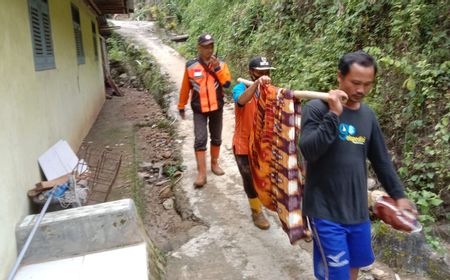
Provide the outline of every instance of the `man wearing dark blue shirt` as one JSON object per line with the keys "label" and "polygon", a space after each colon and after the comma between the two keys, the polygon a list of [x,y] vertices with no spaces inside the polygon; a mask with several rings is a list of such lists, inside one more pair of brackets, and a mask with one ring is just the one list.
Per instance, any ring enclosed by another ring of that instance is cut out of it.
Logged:
{"label": "man wearing dark blue shirt", "polygon": [[[300,140],[300,149],[307,162],[305,190],[303,208],[304,214],[310,217],[314,240],[314,264],[315,276],[319,279],[356,279],[360,268],[371,264],[374,260],[371,244],[371,236],[367,197],[367,172],[366,159],[369,159],[379,180],[392,198],[396,200],[398,209],[415,212],[406,196],[392,163],[379,125],[374,112],[361,101],[370,92],[375,80],[377,67],[373,58],[361,50],[343,56],[340,61],[338,75],[339,89],[330,91],[330,96],[327,103],[320,100],[312,100],[305,105],[302,111],[302,132]],[[340,102],[343,97],[349,99],[345,105]]]}

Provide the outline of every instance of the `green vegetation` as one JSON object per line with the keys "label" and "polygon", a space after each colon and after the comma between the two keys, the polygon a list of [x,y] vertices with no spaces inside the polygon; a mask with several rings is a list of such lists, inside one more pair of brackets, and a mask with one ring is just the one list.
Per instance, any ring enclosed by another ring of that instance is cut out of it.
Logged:
{"label": "green vegetation", "polygon": [[152,11],[153,7],[147,6],[146,7],[144,3],[136,3],[136,10],[134,14],[133,12],[133,18],[131,19],[139,21],[152,19]]}
{"label": "green vegetation", "polygon": [[429,226],[438,220],[449,220],[450,194],[450,133],[449,129],[450,109],[450,60],[449,18],[450,2],[442,0],[429,1],[423,0],[369,0],[365,1],[343,0],[336,1],[316,0],[251,0],[247,1],[197,0],[164,0],[162,5],[152,8],[161,26],[167,27],[166,15],[173,15],[179,20],[175,26],[181,31],[191,35],[187,43],[180,45],[179,51],[188,57],[195,56],[196,37],[207,30],[214,35],[219,46],[219,56],[224,57],[229,64],[234,77],[246,76],[248,59],[257,54],[262,54],[272,59],[277,70],[273,71],[273,78],[278,85],[296,89],[304,89],[325,91],[336,86],[337,61],[346,52],[363,49],[373,55],[379,63],[380,70],[377,83],[367,100],[377,113],[399,173],[411,196],[416,202],[422,215],[420,220]]}
{"label": "green vegetation", "polygon": [[113,33],[107,40],[108,57],[110,61],[111,64],[117,63],[121,63],[126,61],[126,54],[125,49],[126,49],[125,45],[123,41],[117,33]]}
{"label": "green vegetation", "polygon": [[[435,254],[435,252],[429,250],[428,246],[424,246],[423,241],[416,236],[414,236],[405,239],[406,235],[395,230],[380,222],[374,222],[373,226],[375,234],[372,237],[372,243],[376,257],[391,267],[419,274],[419,271],[425,271],[427,274],[427,279],[449,279],[450,275],[450,271],[443,258],[429,257]],[[442,255],[449,251],[444,248],[440,252]]]}
{"label": "green vegetation", "polygon": [[111,65],[118,64],[128,72],[128,74],[137,76],[140,84],[144,86],[150,92],[165,113],[168,107],[168,95],[170,92],[170,85],[166,76],[162,74],[158,64],[157,64],[155,59],[145,50],[141,49],[134,44],[127,42],[116,33],[114,33],[107,39],[108,53]]}

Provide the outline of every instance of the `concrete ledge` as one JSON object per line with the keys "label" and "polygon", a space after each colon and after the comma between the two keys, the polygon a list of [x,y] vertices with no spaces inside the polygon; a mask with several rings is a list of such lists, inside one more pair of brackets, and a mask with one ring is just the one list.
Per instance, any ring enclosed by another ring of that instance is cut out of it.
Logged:
{"label": "concrete ledge", "polygon": [[[114,248],[123,247],[139,243],[146,242],[145,231],[139,218],[133,201],[130,199],[126,199],[116,201],[60,211],[47,213],[37,231],[25,257],[23,263],[25,264],[41,262],[49,260],[65,258],[73,256],[82,255],[92,252],[109,250]],[[18,250],[20,250],[25,242],[38,215],[30,215],[25,218],[16,230],[16,237]]]}
{"label": "concrete ledge", "polygon": [[94,253],[81,256],[36,264],[32,264],[21,267],[14,280],[57,280],[61,279],[68,280],[96,280],[100,279],[117,280],[127,279],[140,280],[149,280],[148,269],[147,251],[145,242],[140,244],[107,251]]}

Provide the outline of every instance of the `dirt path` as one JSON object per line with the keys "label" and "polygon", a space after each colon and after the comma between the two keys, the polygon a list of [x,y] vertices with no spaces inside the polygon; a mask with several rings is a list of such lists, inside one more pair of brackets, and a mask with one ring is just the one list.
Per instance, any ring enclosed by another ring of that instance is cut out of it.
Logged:
{"label": "dirt path", "polygon": [[[207,228],[192,228],[197,231],[196,236],[180,247],[171,252],[167,260],[167,279],[313,279],[311,268],[311,254],[297,246],[291,246],[286,236],[282,230],[274,214],[268,214],[272,227],[267,231],[262,231],[253,226],[250,220],[250,211],[231,149],[232,134],[234,130],[233,106],[227,103],[224,112],[223,145],[220,162],[226,173],[225,177],[217,177],[208,171],[208,184],[201,190],[193,190],[192,183],[195,177],[195,161],[193,149],[193,131],[192,116],[188,110],[188,119],[179,123],[180,134],[183,139],[183,161],[188,168],[184,174],[182,187],[194,214],[206,224]],[[176,86],[173,93],[176,97],[182,78],[185,60],[172,49],[164,45],[153,33],[153,24],[146,22],[131,22],[119,21],[114,23],[122,27],[117,31],[122,35],[130,38],[153,54],[161,66],[163,71],[169,75],[170,79]],[[176,107],[172,104],[171,112],[176,114]]]}

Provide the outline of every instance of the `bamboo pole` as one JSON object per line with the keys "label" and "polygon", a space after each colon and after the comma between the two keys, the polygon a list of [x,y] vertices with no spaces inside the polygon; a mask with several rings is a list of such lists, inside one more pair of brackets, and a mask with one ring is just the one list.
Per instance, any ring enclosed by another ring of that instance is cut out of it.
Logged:
{"label": "bamboo pole", "polygon": [[[298,90],[294,90],[293,92],[295,97],[298,99],[320,99],[326,101],[328,101],[329,94],[328,93],[312,91],[307,91],[301,90],[303,91]],[[241,78],[238,78],[237,81],[241,83],[243,83],[247,86],[250,86],[255,82]],[[343,98],[342,102],[345,103],[347,102],[347,98]]]}

